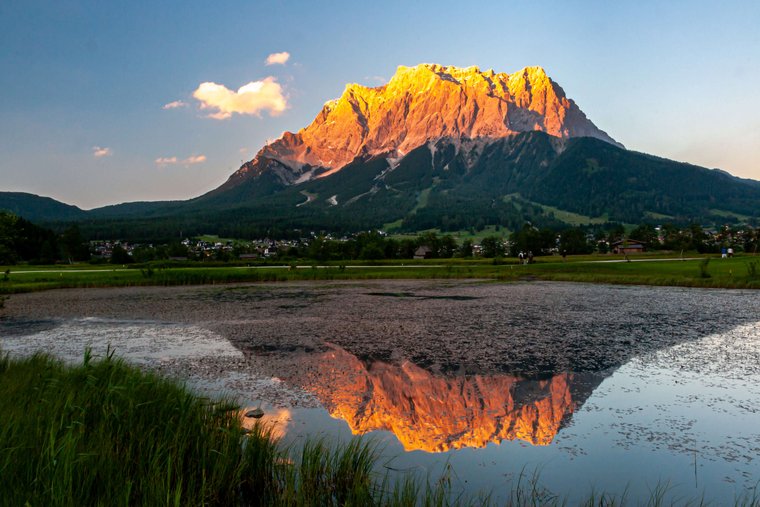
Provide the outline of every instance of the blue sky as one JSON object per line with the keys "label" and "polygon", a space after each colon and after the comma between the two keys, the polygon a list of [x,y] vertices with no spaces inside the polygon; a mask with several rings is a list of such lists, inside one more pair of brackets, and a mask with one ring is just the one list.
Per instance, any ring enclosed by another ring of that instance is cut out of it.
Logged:
{"label": "blue sky", "polygon": [[[653,1],[333,2],[297,1],[125,2],[1,0],[0,15],[0,190],[24,191],[45,195],[86,208],[126,201],[191,198],[218,186],[269,139],[308,125],[325,101],[339,96],[348,81],[377,86],[389,78],[398,66],[428,62],[513,72],[529,65],[541,65],[598,126],[631,149],[709,167],[718,167],[739,176],[760,179],[760,100],[756,91],[760,77],[760,1]],[[271,104],[253,114],[231,114],[224,120],[219,109],[199,109],[203,102],[192,95],[203,83],[212,82],[232,90],[267,79],[276,85],[286,108],[280,112]],[[284,52],[291,56],[284,64],[266,65],[267,55]],[[163,109],[165,105],[178,101],[182,107]]]}

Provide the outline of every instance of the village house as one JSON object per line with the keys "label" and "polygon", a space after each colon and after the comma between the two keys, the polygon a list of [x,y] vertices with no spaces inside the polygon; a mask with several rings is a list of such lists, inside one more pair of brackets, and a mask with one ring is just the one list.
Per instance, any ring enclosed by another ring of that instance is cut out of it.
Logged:
{"label": "village house", "polygon": [[425,245],[421,245],[423,246],[418,247],[414,254],[414,259],[428,259],[432,258],[433,253],[431,248]]}
{"label": "village house", "polygon": [[641,253],[645,251],[645,246],[643,242],[633,239],[625,239],[612,243],[612,252],[618,254],[634,254]]}

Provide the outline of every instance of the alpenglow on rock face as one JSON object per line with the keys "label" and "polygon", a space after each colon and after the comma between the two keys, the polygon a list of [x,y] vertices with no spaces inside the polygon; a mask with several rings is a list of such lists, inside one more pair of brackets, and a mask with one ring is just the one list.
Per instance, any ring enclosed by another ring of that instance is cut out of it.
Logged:
{"label": "alpenglow on rock face", "polygon": [[433,64],[422,64],[412,67],[401,66],[386,85],[372,88],[350,83],[339,99],[328,101],[311,124],[297,133],[286,132],[283,136],[260,150],[256,157],[231,176],[229,184],[248,176],[256,176],[268,168],[275,171],[284,184],[298,183],[334,173],[358,157],[369,158],[375,156],[398,158],[429,141],[443,138],[488,140],[501,138],[522,132],[542,131],[559,138],[594,137],[618,146],[622,146],[592,123],[572,100],[567,98],[561,87],[549,78],[541,67],[527,67],[512,74],[496,73],[492,70],[482,72],[476,67],[463,68]]}

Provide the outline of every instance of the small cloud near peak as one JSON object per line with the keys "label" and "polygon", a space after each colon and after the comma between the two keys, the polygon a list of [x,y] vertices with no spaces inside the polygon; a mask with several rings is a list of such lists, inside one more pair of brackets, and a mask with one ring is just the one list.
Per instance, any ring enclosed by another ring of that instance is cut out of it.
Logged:
{"label": "small cloud near peak", "polygon": [[92,149],[92,153],[95,158],[99,158],[108,157],[112,155],[112,152],[111,148],[107,147],[93,146]]}
{"label": "small cloud near peak", "polygon": [[277,53],[273,53],[268,56],[265,62],[267,66],[272,65],[284,65],[289,59],[291,55],[287,52],[279,52]]}
{"label": "small cloud near peak", "polygon": [[181,100],[177,100],[168,103],[162,106],[162,109],[166,110],[187,107],[188,105],[187,103]]}
{"label": "small cloud near peak", "polygon": [[273,117],[283,112],[287,107],[287,100],[280,85],[274,77],[270,76],[258,81],[253,81],[241,87],[236,91],[228,89],[226,86],[212,82],[202,82],[193,93],[193,97],[201,103],[199,108],[213,110],[207,117],[219,120],[230,118],[234,113],[259,116],[262,111],[267,111]]}
{"label": "small cloud near peak", "polygon": [[205,162],[207,158],[206,157],[205,155],[199,155],[195,156],[190,156],[182,162],[186,165],[192,165],[199,164]]}
{"label": "small cloud near peak", "polygon": [[187,166],[199,164],[205,162],[207,159],[206,155],[196,155],[190,156],[184,159],[180,159],[176,156],[168,157],[160,157],[154,160],[156,165],[160,167],[164,167],[170,165],[182,165]]}
{"label": "small cloud near peak", "polygon": [[176,156],[172,157],[160,157],[156,159],[155,160],[156,165],[161,166],[172,165],[177,164],[178,160]]}

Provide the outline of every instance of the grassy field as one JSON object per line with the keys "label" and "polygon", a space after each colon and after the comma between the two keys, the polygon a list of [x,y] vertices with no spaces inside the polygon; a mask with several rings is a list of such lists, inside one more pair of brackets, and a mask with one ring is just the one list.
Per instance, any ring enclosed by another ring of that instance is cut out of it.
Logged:
{"label": "grassy field", "polygon": [[198,240],[207,242],[208,243],[215,243],[219,242],[224,243],[230,242],[234,243],[240,241],[233,238],[221,238],[217,235],[205,234],[197,237]]}
{"label": "grassy field", "polygon": [[738,256],[731,259],[722,259],[711,256],[684,255],[684,261],[678,254],[630,256],[633,262],[626,262],[621,256],[605,255],[573,256],[564,261],[558,256],[538,258],[532,265],[519,265],[516,259],[435,259],[422,261],[398,260],[367,263],[345,261],[320,264],[303,262],[286,265],[218,265],[210,267],[201,264],[189,266],[165,266],[159,265],[122,267],[109,265],[37,266],[0,266],[0,295],[58,288],[113,287],[154,285],[158,286],[256,282],[275,282],[305,280],[425,279],[476,278],[506,281],[529,280],[547,280],[598,283],[727,288],[760,288],[760,256]]}
{"label": "grassy field", "polygon": [[728,211],[717,209],[710,209],[709,211],[713,214],[719,216],[729,218],[735,218],[739,220],[745,221],[746,222],[752,218],[747,215],[745,215]]}
{"label": "grassy field", "polygon": [[688,260],[670,260],[647,262],[599,263],[583,262],[560,264],[547,264],[541,267],[536,276],[544,280],[555,280],[598,283],[629,284],[724,288],[760,288],[760,259],[748,258],[719,259],[707,258]]}
{"label": "grassy field", "polygon": [[518,194],[511,194],[503,197],[505,202],[512,202],[520,209],[521,205],[519,199],[526,203],[540,207],[546,213],[552,213],[556,219],[573,226],[592,224],[602,224],[609,221],[609,217],[605,215],[598,217],[591,217],[564,210],[551,206],[542,204],[524,199]]}
{"label": "grassy field", "polygon": [[[411,239],[413,240],[419,237],[419,235],[427,233],[434,233],[439,236],[450,235],[460,241],[468,239],[474,242],[479,243],[484,237],[495,236],[506,239],[512,232],[506,228],[502,227],[497,228],[496,226],[490,225],[479,231],[460,230],[456,231],[448,231],[444,232],[439,229],[429,229],[411,233],[398,233],[390,232],[389,237],[396,240]],[[398,227],[402,221],[398,221],[391,224],[386,224],[386,226],[398,223]]]}

